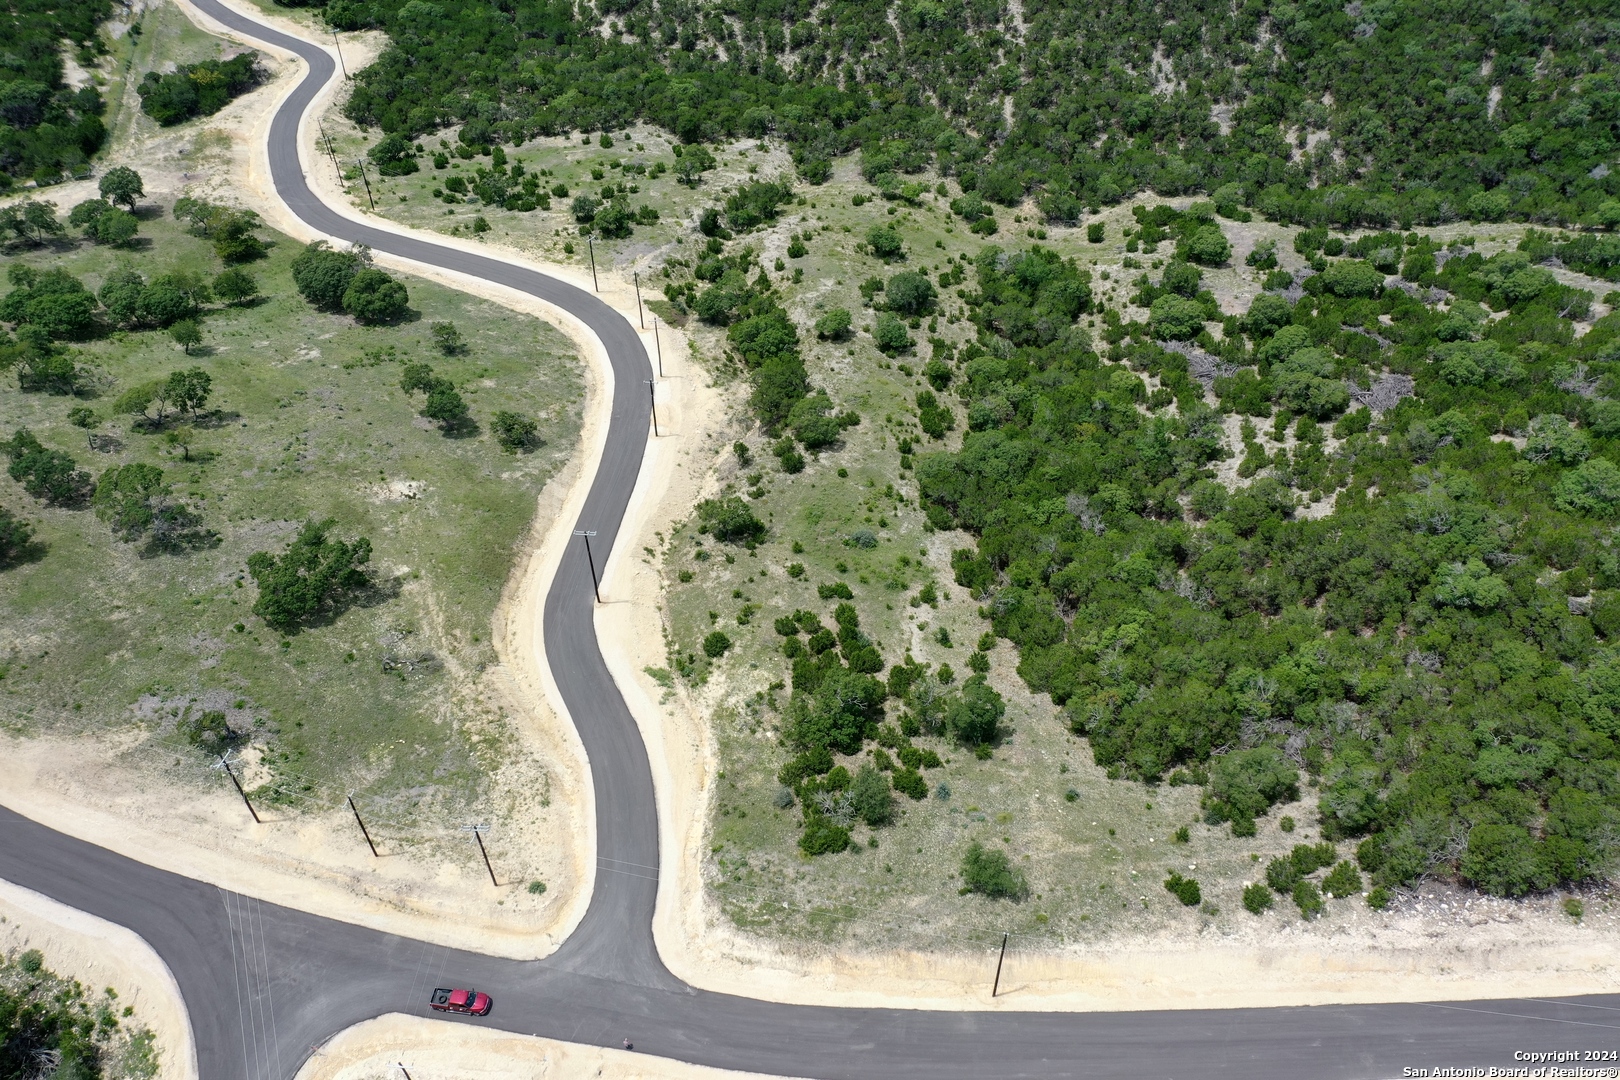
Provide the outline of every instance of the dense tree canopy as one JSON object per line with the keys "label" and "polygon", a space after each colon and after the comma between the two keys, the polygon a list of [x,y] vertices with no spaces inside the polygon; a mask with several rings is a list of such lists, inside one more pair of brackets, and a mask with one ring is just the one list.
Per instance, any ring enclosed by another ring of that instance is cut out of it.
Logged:
{"label": "dense tree canopy", "polygon": [[[1576,338],[1570,319],[1588,318],[1592,297],[1535,271],[1539,237],[1486,259],[1462,243],[1443,250],[1416,233],[1359,239],[1329,261],[1306,239],[1316,269],[1297,301],[1267,293],[1217,341],[1201,326],[1182,352],[1156,344],[1160,302],[1197,287],[1195,275],[1168,268],[1137,286],[1154,298],[1154,325],[1126,324],[1106,310],[1098,342],[1042,304],[1065,265],[1049,253],[985,250],[975,262],[980,288],[968,298],[981,336],[959,353],[950,385],[960,388],[971,428],[958,452],[921,456],[915,470],[933,524],[968,529],[979,541],[953,558],[957,583],[972,590],[997,632],[1020,647],[1020,675],[1062,707],[1112,776],[1204,785],[1208,820],[1247,835],[1271,806],[1297,798],[1301,766],[1320,781],[1322,827],[1329,838],[1361,837],[1360,866],[1382,884],[1406,883],[1437,867],[1504,896],[1604,874],[1620,809],[1620,570],[1611,529],[1620,505],[1620,315],[1605,316]],[[1193,363],[1198,355],[1224,409],[1271,419],[1271,451],[1245,420],[1241,447],[1225,448]],[[1212,481],[1215,463],[1235,450],[1242,458],[1232,490]],[[1411,269],[1417,281],[1390,286],[1368,260]],[[1330,497],[1330,512],[1305,515],[1299,509]]]}
{"label": "dense tree canopy", "polygon": [[[983,201],[962,211],[985,222],[983,202],[1011,204],[1033,194],[1051,219],[1064,221],[1147,188],[1166,195],[1208,191],[1224,212],[1248,204],[1277,219],[1342,225],[1429,224],[1461,218],[1620,222],[1620,178],[1609,171],[1620,123],[1620,94],[1603,51],[1613,31],[1600,6],[1585,0],[1491,8],[1461,2],[1295,3],[1261,0],[1242,6],[1183,0],[1152,4],[1037,0],[1014,8],[991,0],[923,0],[891,9],[844,0],[820,7],[798,0],[720,4],[703,0],[616,0],[591,7],[553,0],[462,7],[423,0],[330,0],[325,15],[338,28],[383,28],[393,41],[377,63],[360,73],[347,109],[355,120],[409,135],[464,121],[490,141],[517,141],[534,134],[618,129],[639,118],[656,122],[689,143],[737,135],[783,137],[807,182],[825,180],[830,158],[860,147],[864,175],[888,190],[931,163]],[[1225,258],[1212,236],[1192,251],[1195,262]]]}

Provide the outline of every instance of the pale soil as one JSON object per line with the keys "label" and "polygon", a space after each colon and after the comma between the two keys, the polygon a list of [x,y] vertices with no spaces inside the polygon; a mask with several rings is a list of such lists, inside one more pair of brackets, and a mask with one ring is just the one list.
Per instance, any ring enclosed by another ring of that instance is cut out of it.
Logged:
{"label": "pale soil", "polygon": [[[687,1064],[612,1047],[606,1048],[510,1034],[430,1019],[389,1014],[348,1029],[319,1049],[297,1074],[297,1080],[400,1080],[402,1063],[413,1080],[565,1080],[589,1077],[601,1080],[744,1080],[758,1075]],[[602,1031],[601,1041],[615,1045],[622,1036]]]}
{"label": "pale soil", "polygon": [[116,990],[119,1007],[133,1006],[134,1014],[120,1023],[144,1026],[155,1035],[161,1080],[197,1080],[198,1070],[186,1005],[168,968],[144,940],[131,931],[12,884],[0,880],[0,954],[14,955],[31,948],[44,952],[47,969],[85,985],[88,996],[99,997],[106,987]]}

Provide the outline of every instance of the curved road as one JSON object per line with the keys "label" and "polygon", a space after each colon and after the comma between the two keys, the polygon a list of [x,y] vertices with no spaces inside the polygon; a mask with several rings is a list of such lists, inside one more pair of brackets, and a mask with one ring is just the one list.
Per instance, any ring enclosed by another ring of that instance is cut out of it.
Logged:
{"label": "curved road", "polygon": [[[553,672],[589,756],[596,793],[598,877],[587,915],[562,949],[542,962],[516,962],[430,945],[258,901],[127,859],[0,809],[0,876],[140,933],[170,966],[191,1012],[202,1080],[283,1080],[294,1075],[315,1047],[346,1027],[389,1011],[426,1014],[426,993],[434,985],[476,985],[497,999],[489,1019],[463,1021],[609,1047],[629,1035],[645,1053],[725,1068],[812,1077],[1118,1077],[1349,1078],[1401,1076],[1404,1068],[1512,1066],[1515,1050],[1620,1049],[1620,996],[1427,1004],[1092,1014],[944,1012],[790,1006],[696,990],[674,978],[659,959],[651,932],[658,873],[658,834],[652,781],[644,745],[597,649],[585,567],[572,565],[553,582],[545,607],[546,644]],[[577,526],[595,530],[610,551],[640,467],[650,420],[641,382],[651,375],[644,350],[629,323],[592,295],[531,270],[354,222],[330,209],[309,190],[298,161],[298,120],[335,71],[329,54],[209,0],[192,1],[235,32],[301,56],[310,70],[272,120],[269,149],[273,183],[291,210],[320,233],[527,291],[574,313],[604,342],[616,376],[607,446]]]}

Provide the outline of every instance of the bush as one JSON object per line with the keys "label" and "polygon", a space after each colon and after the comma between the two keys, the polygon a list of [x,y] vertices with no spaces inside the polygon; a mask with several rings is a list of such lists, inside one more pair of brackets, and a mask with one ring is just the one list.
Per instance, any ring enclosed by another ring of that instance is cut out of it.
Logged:
{"label": "bush", "polygon": [[1458,865],[1462,876],[1484,891],[1496,896],[1517,897],[1549,888],[1555,880],[1537,844],[1522,826],[1503,824],[1478,824],[1470,831],[1467,847]]}
{"label": "bush", "polygon": [[4,507],[0,507],[0,568],[10,565],[24,556],[30,548],[33,535],[32,527],[26,522],[18,518]]}
{"label": "bush", "polygon": [[890,278],[885,287],[885,297],[890,308],[903,314],[912,316],[924,313],[931,308],[937,296],[934,286],[924,274],[914,271],[903,271]]}
{"label": "bush", "polygon": [[885,260],[891,260],[903,257],[904,249],[902,238],[896,230],[886,226],[874,226],[867,233],[867,243],[876,257]]}
{"label": "bush", "polygon": [[700,525],[699,531],[713,535],[718,540],[731,543],[757,542],[763,538],[767,530],[765,525],[738,496],[728,496],[718,499],[707,499],[699,503],[697,508]]}
{"label": "bush", "polygon": [[816,321],[814,327],[818,337],[830,340],[844,340],[849,336],[852,328],[852,317],[847,309],[833,308],[822,314]]}
{"label": "bush", "polygon": [[280,557],[261,551],[249,556],[247,568],[260,590],[252,611],[273,628],[286,633],[340,608],[346,599],[370,584],[365,568],[372,554],[369,540],[362,537],[348,543],[328,536],[335,522],[329,519],[321,522],[309,521]]}
{"label": "bush", "polygon": [[848,848],[850,841],[849,830],[821,816],[815,816],[806,822],[805,828],[799,839],[799,847],[806,855],[813,856],[842,852]]}
{"label": "bush", "polygon": [[225,270],[214,279],[213,288],[215,295],[228,304],[242,304],[252,300],[259,295],[259,286],[252,274],[239,268],[230,268]]}
{"label": "bush", "polygon": [[1260,915],[1267,911],[1273,906],[1274,900],[1272,891],[1265,884],[1253,883],[1245,887],[1242,894],[1242,903],[1246,910],[1255,915]]}
{"label": "bush", "polygon": [[77,469],[75,460],[64,452],[46,449],[27,428],[19,428],[11,439],[0,443],[0,449],[10,458],[9,477],[21,484],[28,495],[52,505],[63,506],[80,505],[88,499],[91,491],[90,474]]}
{"label": "bush", "polygon": [[733,647],[733,643],[729,636],[722,631],[717,630],[710,633],[703,639],[702,646],[705,655],[711,659],[718,659]]}
{"label": "bush", "polygon": [[870,827],[875,828],[891,823],[894,815],[894,802],[889,781],[885,774],[870,763],[864,763],[856,773],[849,787],[848,792],[855,814]]}
{"label": "bush", "polygon": [[1347,860],[1340,862],[1324,880],[1322,886],[1323,891],[1329,895],[1338,898],[1348,897],[1361,891],[1362,880],[1354,865]]}
{"label": "bush", "polygon": [[491,429],[503,450],[514,453],[531,449],[542,444],[538,434],[538,424],[533,418],[509,411],[497,411],[491,419]]}
{"label": "bush", "polygon": [[1291,859],[1284,857],[1271,859],[1267,866],[1266,873],[1267,884],[1279,894],[1290,894],[1302,876]]}
{"label": "bush", "polygon": [[399,320],[408,311],[408,294],[404,285],[383,271],[367,267],[359,270],[350,278],[341,301],[343,310],[365,324],[389,323]]}
{"label": "bush", "polygon": [[1217,266],[1226,262],[1230,255],[1231,248],[1220,228],[1213,223],[1198,229],[1187,242],[1186,252],[1188,260],[1208,266]]}
{"label": "bush", "polygon": [[224,107],[229,101],[252,88],[263,73],[257,65],[257,54],[250,51],[224,61],[206,60],[193,64],[181,65],[172,73],[147,72],[136,88],[143,111],[163,126],[172,126],[197,116],[212,115]]}
{"label": "bush", "polygon": [[189,708],[177,724],[177,732],[196,748],[207,754],[214,755],[222,754],[235,740],[236,736],[227,724],[225,712],[212,710],[193,713]]}
{"label": "bush", "polygon": [[1105,230],[1104,223],[1100,221],[1096,221],[1088,224],[1086,228],[1086,237],[1088,242],[1093,243],[1102,243],[1105,236]]}
{"label": "bush", "polygon": [[961,892],[974,892],[995,899],[1022,900],[1029,894],[1029,886],[1022,872],[1012,867],[1008,855],[1003,851],[986,849],[976,840],[968,848],[962,860],[961,875],[964,883]]}
{"label": "bush", "polygon": [[890,312],[883,312],[878,316],[873,332],[874,341],[880,351],[888,355],[894,355],[903,352],[911,347],[912,342],[904,322]]}
{"label": "bush", "polygon": [[1324,290],[1334,296],[1344,298],[1375,297],[1382,293],[1384,286],[1384,275],[1369,263],[1357,260],[1345,260],[1332,263],[1321,275],[1321,283]]}
{"label": "bush", "polygon": [[1375,910],[1385,910],[1391,902],[1392,896],[1389,890],[1384,885],[1376,885],[1369,892],[1367,896],[1367,906]]}
{"label": "bush", "polygon": [[1000,694],[989,686],[983,675],[975,675],[964,682],[960,696],[953,697],[946,709],[944,721],[947,732],[963,746],[986,746],[995,739],[999,723],[1005,713],[1005,703]]}
{"label": "bush", "polygon": [[1199,884],[1196,880],[1184,877],[1172,871],[1164,883],[1164,887],[1175,896],[1184,906],[1195,907],[1201,902],[1201,893]]}
{"label": "bush", "polygon": [[915,800],[921,800],[926,798],[928,793],[928,785],[919,772],[912,768],[896,769],[893,775],[893,785],[896,790]]}
{"label": "bush", "polygon": [[291,271],[295,286],[305,300],[321,310],[338,311],[343,309],[345,296],[352,281],[364,265],[361,258],[356,252],[331,250],[323,240],[308,245],[292,262]]}
{"label": "bush", "polygon": [[1303,917],[1308,920],[1318,917],[1326,908],[1321,894],[1314,882],[1302,879],[1293,885],[1292,896]]}
{"label": "bush", "polygon": [[1274,747],[1257,747],[1251,749],[1234,751],[1216,760],[1210,771],[1209,791],[1213,800],[1222,805],[1229,817],[1253,819],[1266,813],[1277,803],[1298,799],[1298,769]]}

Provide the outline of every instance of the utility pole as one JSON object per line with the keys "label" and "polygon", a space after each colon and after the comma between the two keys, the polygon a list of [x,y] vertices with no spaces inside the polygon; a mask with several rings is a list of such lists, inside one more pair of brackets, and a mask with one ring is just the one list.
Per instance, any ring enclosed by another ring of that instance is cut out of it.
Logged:
{"label": "utility pole", "polygon": [[369,184],[369,180],[364,167],[363,159],[357,159],[357,163],[365,188],[368,197],[368,201],[373,212],[375,212],[375,204]]}
{"label": "utility pole", "polygon": [[654,389],[655,384],[653,380],[643,380],[649,387],[649,394],[655,438],[659,437],[659,433],[656,415],[656,403]]}
{"label": "utility pole", "polygon": [[256,824],[262,823],[258,815],[234,771],[231,767],[231,763],[228,754],[222,754],[216,767],[223,768],[227,773]]}
{"label": "utility pole", "polygon": [[412,1080],[412,1079],[402,1062],[396,1062],[397,1066],[404,1077],[404,1080]]}
{"label": "utility pole", "polygon": [[999,980],[1005,955],[1009,934],[1004,932],[1001,948],[992,991],[992,998],[996,997],[999,987]]}
{"label": "utility pole", "polygon": [[359,813],[351,794],[347,799],[349,805],[367,843],[374,857],[380,857],[373,841]]}
{"label": "utility pole", "polygon": [[342,57],[340,44],[337,33],[334,29],[332,35],[334,39],[334,44],[340,63],[340,67],[345,80],[349,79],[345,64]]}
{"label": "utility pole", "polygon": [[633,272],[633,278],[638,306],[638,322],[641,330],[645,329],[644,313],[642,306],[641,295],[639,291],[639,276],[638,272]]}
{"label": "utility pole", "polygon": [[589,542],[590,538],[596,535],[596,531],[588,531],[574,530],[574,535],[580,536],[584,538],[588,562],[593,583],[593,590],[598,604],[602,603],[600,595],[598,578],[594,566],[594,560]]}
{"label": "utility pole", "polygon": [[346,185],[341,174],[341,167],[333,149],[329,135],[324,130],[324,124],[318,116],[318,124],[320,128],[322,138],[325,143],[329,156],[333,162],[341,186],[346,190]]}
{"label": "utility pole", "polygon": [[657,350],[657,357],[659,376],[661,378],[665,377],[662,368],[661,342],[658,331],[659,323],[659,318],[655,314],[655,323],[654,327],[655,333],[655,346]]}
{"label": "utility pole", "polygon": [[597,272],[594,257],[594,245],[593,238],[589,236],[587,238],[593,277],[593,290],[599,292],[599,284],[597,278]]}
{"label": "utility pole", "polygon": [[499,886],[482,839],[482,831],[490,827],[488,825],[476,824],[462,827],[472,832],[476,840],[493,885]]}

